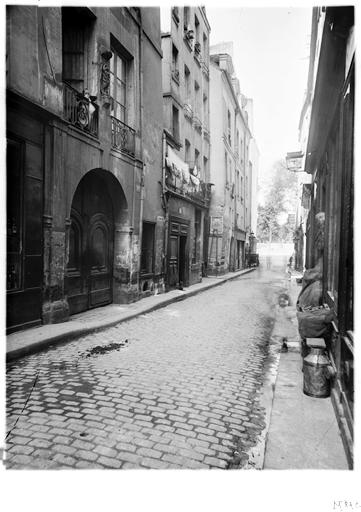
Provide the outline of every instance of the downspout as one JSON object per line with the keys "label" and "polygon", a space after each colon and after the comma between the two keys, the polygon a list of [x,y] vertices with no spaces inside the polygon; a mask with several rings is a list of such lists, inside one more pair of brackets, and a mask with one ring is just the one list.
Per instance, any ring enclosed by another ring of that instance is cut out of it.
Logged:
{"label": "downspout", "polygon": [[168,257],[167,259],[168,243],[168,234],[169,216],[168,199],[166,195],[167,189],[165,179],[165,170],[166,148],[166,138],[165,133],[163,130],[162,143],[162,196],[165,213],[164,235],[163,246],[163,252],[164,250],[163,259],[163,273],[165,286],[167,281],[167,265]]}
{"label": "downspout", "polygon": [[140,102],[140,117],[139,115],[140,123],[141,134],[140,141],[140,150],[142,162],[141,176],[140,181],[140,204],[139,227],[138,252],[138,260],[137,283],[138,295],[139,293],[140,281],[141,259],[143,224],[144,193],[144,171],[146,164],[144,163],[143,144],[143,81],[143,31],[142,16],[140,13],[140,22],[139,29],[140,33],[139,42],[139,80]]}

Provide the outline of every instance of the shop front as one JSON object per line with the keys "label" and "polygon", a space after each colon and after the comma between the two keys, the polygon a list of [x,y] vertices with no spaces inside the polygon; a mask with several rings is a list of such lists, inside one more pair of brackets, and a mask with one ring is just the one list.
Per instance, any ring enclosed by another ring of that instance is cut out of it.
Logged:
{"label": "shop front", "polygon": [[179,157],[167,143],[165,157],[163,190],[166,201],[166,262],[167,289],[181,288],[200,282],[204,271],[204,236],[209,200],[209,187],[201,180],[196,166],[191,167]]}

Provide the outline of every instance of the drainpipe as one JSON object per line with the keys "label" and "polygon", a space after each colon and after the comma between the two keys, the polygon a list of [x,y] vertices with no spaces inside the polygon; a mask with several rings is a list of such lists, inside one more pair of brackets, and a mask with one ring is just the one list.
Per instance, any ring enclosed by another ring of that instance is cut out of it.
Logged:
{"label": "drainpipe", "polygon": [[[143,32],[142,15],[140,15],[139,34],[139,103],[140,107],[139,120],[141,137],[140,138],[140,151],[142,163],[142,166],[140,182],[140,200],[139,223],[138,255],[137,262],[138,262],[137,283],[138,292],[139,292],[140,280],[141,252],[143,225],[144,190],[144,171],[145,167],[143,149],[143,107],[144,109],[143,100],[143,82],[144,84],[143,75]],[[135,177],[134,179],[134,203],[135,201],[135,194],[136,188]],[[134,216],[135,212],[133,207],[133,224],[134,222]]]}
{"label": "drainpipe", "polygon": [[168,239],[169,212],[168,204],[168,200],[166,194],[165,172],[166,144],[166,136],[163,130],[162,143],[162,196],[165,212],[164,235],[163,248],[164,252],[163,259],[163,269],[164,281],[167,282],[167,261]]}

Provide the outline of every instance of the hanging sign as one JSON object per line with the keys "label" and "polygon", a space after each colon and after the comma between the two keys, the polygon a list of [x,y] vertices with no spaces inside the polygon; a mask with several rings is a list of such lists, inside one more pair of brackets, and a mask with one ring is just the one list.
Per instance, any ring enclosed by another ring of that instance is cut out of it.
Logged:
{"label": "hanging sign", "polygon": [[303,166],[303,153],[300,151],[296,152],[291,152],[287,153],[286,160],[287,169],[292,172],[302,172],[304,171]]}

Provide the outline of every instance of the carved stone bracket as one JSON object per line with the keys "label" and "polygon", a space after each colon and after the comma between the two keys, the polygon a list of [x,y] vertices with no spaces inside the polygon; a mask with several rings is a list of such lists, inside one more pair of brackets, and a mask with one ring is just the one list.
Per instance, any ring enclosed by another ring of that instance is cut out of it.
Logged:
{"label": "carved stone bracket", "polygon": [[100,90],[103,102],[103,106],[107,108],[111,106],[110,87],[110,64],[109,62],[113,55],[110,50],[101,50],[101,63],[100,86]]}

